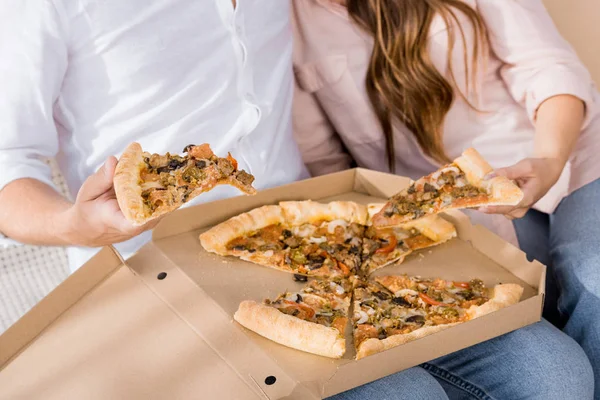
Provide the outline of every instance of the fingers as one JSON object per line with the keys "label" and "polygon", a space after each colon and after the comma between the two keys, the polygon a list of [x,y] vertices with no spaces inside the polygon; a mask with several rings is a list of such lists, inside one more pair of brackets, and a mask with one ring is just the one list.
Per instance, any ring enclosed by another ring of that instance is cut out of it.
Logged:
{"label": "fingers", "polygon": [[78,193],[77,198],[78,201],[90,201],[96,199],[113,187],[113,178],[117,162],[116,158],[111,156],[106,161],[102,167],[95,173],[86,179]]}
{"label": "fingers", "polygon": [[478,208],[480,209],[478,210],[487,214],[502,214],[507,218],[511,220],[521,218],[526,214],[529,209],[529,206],[519,206],[515,207],[507,206],[493,206],[489,207]]}
{"label": "fingers", "polygon": [[126,236],[133,237],[138,235],[147,230],[153,229],[162,219],[164,216],[156,218],[143,225],[135,225],[130,221],[125,218],[116,200],[113,199],[106,203],[106,213],[104,216],[105,223]]}
{"label": "fingers", "polygon": [[509,167],[501,168],[495,170],[495,171],[488,175],[488,178],[495,176],[503,176],[511,180],[514,180],[531,177],[535,171],[535,167],[533,161],[529,159],[525,159]]}

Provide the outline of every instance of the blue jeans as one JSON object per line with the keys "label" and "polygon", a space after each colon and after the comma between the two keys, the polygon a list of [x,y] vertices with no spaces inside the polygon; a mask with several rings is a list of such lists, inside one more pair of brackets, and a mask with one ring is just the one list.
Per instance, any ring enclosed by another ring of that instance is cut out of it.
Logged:
{"label": "blue jeans", "polygon": [[415,400],[459,399],[514,400],[520,399],[539,400],[576,400],[592,399],[594,387],[592,370],[589,362],[581,348],[577,343],[547,321],[540,322],[426,363],[418,367],[412,368],[329,398],[329,400],[398,400],[402,399]]}
{"label": "blue jeans", "polygon": [[600,180],[596,180],[574,192],[563,200],[552,215],[532,210],[523,218],[514,222],[521,248],[532,258],[537,259],[548,266],[547,293],[547,301],[544,314],[567,334],[576,340],[586,353],[593,367],[595,379],[595,398],[600,400]]}

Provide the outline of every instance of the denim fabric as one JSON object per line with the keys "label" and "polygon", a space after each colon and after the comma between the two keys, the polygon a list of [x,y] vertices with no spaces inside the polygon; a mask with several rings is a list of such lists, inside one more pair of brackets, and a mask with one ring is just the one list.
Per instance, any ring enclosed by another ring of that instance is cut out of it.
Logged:
{"label": "denim fabric", "polygon": [[415,367],[386,377],[373,382],[331,397],[327,400],[398,400],[402,399],[413,400],[448,400],[448,397],[441,385],[437,382],[435,378],[419,367]]}
{"label": "denim fabric", "polygon": [[398,373],[332,397],[331,400],[359,400],[384,399],[389,400],[412,399],[423,399],[516,400],[520,399],[541,400],[579,400],[592,399],[594,388],[593,373],[586,355],[577,343],[544,319],[540,322],[426,363],[421,366]]}
{"label": "denim fabric", "polygon": [[[574,192],[563,200],[552,215],[545,215],[548,221],[547,230],[533,222],[539,217],[530,211],[526,217],[515,222],[521,248],[532,257],[541,260],[548,259],[549,277],[555,281],[558,298],[556,309],[561,318],[560,325],[567,334],[576,340],[586,353],[594,369],[595,383],[595,398],[600,400],[600,180],[596,180]],[[540,244],[543,237],[548,237],[548,253],[541,250],[544,246]]]}
{"label": "denim fabric", "polygon": [[543,320],[537,323],[424,364],[423,368],[436,377],[448,395],[450,399],[513,400],[523,399],[540,400],[592,399],[594,387],[592,370],[586,355],[577,343],[547,321]]}

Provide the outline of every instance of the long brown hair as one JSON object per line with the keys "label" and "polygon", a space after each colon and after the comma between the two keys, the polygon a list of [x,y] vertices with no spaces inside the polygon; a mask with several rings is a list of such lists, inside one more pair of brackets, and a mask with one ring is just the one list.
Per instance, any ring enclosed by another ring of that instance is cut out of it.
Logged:
{"label": "long brown hair", "polygon": [[[461,0],[346,0],[346,5],[351,18],[375,39],[366,81],[366,89],[385,136],[389,168],[394,172],[394,144],[391,118],[396,118],[412,131],[423,150],[430,156],[440,162],[449,161],[442,144],[442,128],[444,120],[455,98],[453,85],[454,79],[451,68],[451,57],[456,33],[453,27],[457,27],[463,41],[466,72],[467,92],[470,80],[474,84],[477,71],[477,58],[484,54],[485,40],[485,25],[476,11]],[[450,82],[435,68],[428,55],[428,42],[431,24],[436,15],[440,15],[448,28],[448,65],[450,69]],[[458,19],[457,11],[466,16],[477,38],[472,53],[472,59],[469,63],[464,31]],[[458,93],[471,105],[464,94]]]}

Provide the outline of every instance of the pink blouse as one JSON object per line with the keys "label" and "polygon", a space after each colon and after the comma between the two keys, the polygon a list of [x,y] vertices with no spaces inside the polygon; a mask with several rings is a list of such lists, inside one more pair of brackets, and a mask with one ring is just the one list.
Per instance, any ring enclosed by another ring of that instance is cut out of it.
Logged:
{"label": "pink blouse", "polygon": [[[443,141],[447,154],[452,158],[458,157],[465,148],[474,147],[496,168],[511,165],[532,154],[535,129],[533,123],[537,109],[542,102],[555,95],[568,94],[578,97],[586,103],[586,115],[583,130],[575,149],[557,184],[534,206],[537,210],[552,213],[563,197],[580,187],[600,177],[600,96],[589,74],[570,45],[562,38],[540,0],[464,0],[479,12],[486,24],[490,40],[490,53],[484,69],[482,61],[478,70],[476,90],[467,91],[463,42],[456,43],[452,55],[452,66],[457,87],[480,111],[473,110],[459,95],[448,113],[443,128]],[[354,160],[358,166],[381,171],[388,171],[383,133],[369,101],[364,83],[373,44],[371,37],[350,21],[345,8],[327,0],[294,0],[292,4],[295,35],[294,62],[296,85],[293,115],[295,135],[307,166],[314,176],[349,168]],[[416,179],[435,170],[441,165],[424,154],[413,135],[402,123],[394,122],[395,173]],[[434,20],[430,32],[430,57],[435,66],[448,78],[447,43],[449,28],[439,16]],[[512,225],[502,216],[490,216],[476,212],[468,212],[474,219],[516,244],[516,239]],[[466,49],[472,49],[475,38],[471,29],[464,29]]]}

